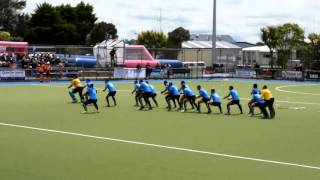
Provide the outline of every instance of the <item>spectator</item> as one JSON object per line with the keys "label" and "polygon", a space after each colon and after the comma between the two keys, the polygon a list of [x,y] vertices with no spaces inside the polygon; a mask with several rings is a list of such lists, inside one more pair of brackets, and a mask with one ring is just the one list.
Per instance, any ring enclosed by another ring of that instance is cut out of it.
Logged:
{"label": "spectator", "polygon": [[150,79],[152,71],[153,70],[150,64],[148,63],[147,62],[146,69],[146,78],[149,79]]}

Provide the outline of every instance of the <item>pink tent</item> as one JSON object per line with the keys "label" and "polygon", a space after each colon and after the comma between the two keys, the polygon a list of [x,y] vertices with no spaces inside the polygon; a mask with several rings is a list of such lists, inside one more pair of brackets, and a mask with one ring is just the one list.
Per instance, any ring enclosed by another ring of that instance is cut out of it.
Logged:
{"label": "pink tent", "polygon": [[151,67],[155,68],[158,64],[159,66],[159,61],[155,60],[146,48],[142,45],[128,45],[125,47],[126,51],[126,58],[124,59],[124,63],[127,67],[131,68],[135,68],[139,65],[144,68],[148,63]]}
{"label": "pink tent", "polygon": [[13,52],[17,54],[24,54],[24,55],[28,54],[28,44],[29,46],[28,42],[16,42],[4,41],[0,41],[0,53],[4,53],[10,51],[8,52]]}

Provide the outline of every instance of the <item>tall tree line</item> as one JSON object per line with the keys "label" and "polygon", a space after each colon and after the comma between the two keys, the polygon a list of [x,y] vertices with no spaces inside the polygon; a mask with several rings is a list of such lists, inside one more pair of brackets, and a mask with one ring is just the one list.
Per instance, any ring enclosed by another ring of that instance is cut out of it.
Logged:
{"label": "tall tree line", "polygon": [[113,39],[117,38],[117,30],[114,24],[103,22],[97,22],[97,18],[94,12],[94,8],[92,5],[81,2],[74,6],[69,5],[71,4],[65,4],[54,6],[48,3],[39,3],[33,13],[29,14],[20,13],[26,6],[26,0],[1,0],[0,7],[0,30],[9,32],[12,37],[11,40],[27,41],[33,44],[48,44],[71,45],[93,45],[106,39]]}

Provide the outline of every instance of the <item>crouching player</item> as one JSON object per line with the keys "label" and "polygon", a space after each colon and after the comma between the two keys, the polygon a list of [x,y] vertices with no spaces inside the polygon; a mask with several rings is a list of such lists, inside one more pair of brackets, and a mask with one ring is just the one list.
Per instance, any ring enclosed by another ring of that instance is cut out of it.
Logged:
{"label": "crouching player", "polygon": [[191,102],[189,103],[193,104],[193,108],[194,106],[197,110],[198,108],[196,102],[195,104],[196,96],[192,91],[192,90],[188,88],[184,85],[182,87],[184,95],[185,95],[185,97],[183,101],[184,110],[180,111],[182,112],[186,112],[187,110],[187,102]]}
{"label": "crouching player", "polygon": [[212,89],[211,92],[210,100],[211,99],[208,103],[210,105],[215,106],[219,108],[221,114],[223,113],[222,110],[221,104],[221,100],[220,96],[216,93],[215,89]]}
{"label": "crouching player", "polygon": [[182,108],[181,104],[179,100],[180,96],[180,93],[177,87],[171,82],[170,81],[168,88],[168,93],[167,91],[168,96],[167,94],[166,99],[168,106],[168,111],[171,111],[172,107],[170,101],[171,100],[172,100],[174,104],[174,108],[176,108],[177,107],[175,101],[177,101],[179,105],[179,109],[181,110]]}
{"label": "crouching player", "polygon": [[105,89],[102,91],[104,92],[108,89],[109,92],[108,93],[106,97],[106,101],[107,105],[105,106],[110,107],[109,98],[110,97],[112,97],[114,104],[114,106],[117,106],[117,102],[116,101],[115,96],[117,92],[116,87],[110,82],[108,81],[110,80],[106,80],[105,83]]}
{"label": "crouching player", "polygon": [[252,116],[254,116],[254,107],[259,107],[259,108],[265,119],[269,118],[268,112],[266,110],[266,101],[263,100],[258,92],[254,92],[255,94],[253,96],[252,101],[251,99],[252,102],[249,107],[250,111]]}
{"label": "crouching player", "polygon": [[199,92],[199,97],[198,95],[197,99],[200,98],[201,98],[198,102],[198,106],[197,110],[200,114],[201,112],[201,104],[204,103],[206,105],[208,112],[209,115],[211,113],[211,109],[209,104],[208,102],[210,101],[210,97],[206,90],[199,85],[198,84],[197,88]]}
{"label": "crouching player", "polygon": [[146,104],[147,105],[149,106],[149,110],[152,110],[152,108],[149,98],[151,97],[151,93],[152,91],[150,87],[147,83],[142,80],[140,80],[140,92],[142,95],[139,99],[140,105],[140,109],[138,110],[143,110],[145,108],[143,104],[142,99],[143,98]]}
{"label": "crouching player", "polygon": [[136,105],[134,106],[139,107],[139,99],[142,95],[140,92],[140,84],[137,79],[136,81],[135,79],[134,84],[134,88],[132,92],[133,95],[135,92],[135,99]]}
{"label": "crouching player", "polygon": [[157,108],[158,106],[158,104],[156,99],[157,93],[157,92],[156,88],[147,81],[146,82],[149,86],[151,89],[151,97],[156,106]]}
{"label": "crouching player", "polygon": [[97,91],[93,84],[90,84],[87,89],[87,92],[85,94],[86,97],[88,97],[86,101],[84,102],[83,103],[84,112],[82,113],[87,113],[87,105],[92,104],[93,104],[98,114],[99,112],[99,108],[97,104],[98,99],[97,96]]}
{"label": "crouching player", "polygon": [[230,101],[231,100],[227,105],[227,109],[228,113],[227,111],[226,115],[231,115],[230,110],[230,106],[235,105],[237,105],[239,108],[241,114],[243,114],[242,105],[240,103],[240,98],[238,92],[233,88],[235,87],[231,86],[229,88],[229,94],[225,97],[223,98],[225,99],[229,98],[228,99],[231,97]]}
{"label": "crouching player", "polygon": [[72,91],[69,91],[69,94],[72,99],[72,103],[77,103],[77,99],[75,94],[78,93],[82,103],[83,101],[84,103],[83,89],[84,91],[85,85],[83,85],[77,75],[74,75],[74,76],[71,82],[70,86],[68,86],[68,89],[72,88]]}

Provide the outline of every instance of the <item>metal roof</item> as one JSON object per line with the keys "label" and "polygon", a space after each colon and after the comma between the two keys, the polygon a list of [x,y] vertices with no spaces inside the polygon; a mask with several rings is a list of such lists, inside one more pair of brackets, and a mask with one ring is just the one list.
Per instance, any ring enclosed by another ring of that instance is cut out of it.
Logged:
{"label": "metal roof", "polygon": [[[194,48],[207,49],[212,48],[212,41],[186,41],[182,43],[182,48]],[[241,47],[235,45],[225,41],[217,41],[216,44],[216,48],[219,49],[241,49]]]}

